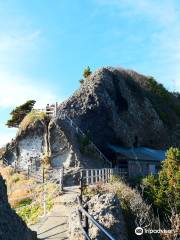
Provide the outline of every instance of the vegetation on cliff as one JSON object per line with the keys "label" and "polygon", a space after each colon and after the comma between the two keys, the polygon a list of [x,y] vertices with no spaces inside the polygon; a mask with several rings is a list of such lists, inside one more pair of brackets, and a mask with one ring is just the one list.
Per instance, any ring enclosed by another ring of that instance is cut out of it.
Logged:
{"label": "vegetation on cliff", "polygon": [[21,105],[16,107],[10,114],[11,115],[11,119],[8,120],[6,124],[9,128],[13,127],[17,128],[26,115],[33,109],[34,105],[37,102],[34,100],[28,100],[28,101]]}
{"label": "vegetation on cliff", "polygon": [[91,71],[89,65],[86,69],[85,67],[83,74],[84,78],[86,78],[90,76],[92,72]]}
{"label": "vegetation on cliff", "polygon": [[40,112],[36,110],[33,110],[25,116],[19,125],[19,129],[23,131],[27,129],[28,126],[38,120],[44,120],[46,119],[46,115],[45,112]]}
{"label": "vegetation on cliff", "polygon": [[11,206],[16,212],[25,222],[29,224],[33,224],[37,221],[39,217],[43,215],[43,204],[44,197],[43,192],[46,191],[46,198],[45,196],[46,204],[46,211],[48,211],[52,208],[53,204],[53,200],[59,189],[57,185],[52,183],[48,183],[44,185],[36,181],[35,178],[27,178],[27,175],[26,175],[22,173],[16,173],[14,169],[10,167],[0,167],[0,173],[6,181],[7,187],[8,200]]}
{"label": "vegetation on cliff", "polygon": [[[178,97],[177,99],[178,94],[173,94],[173,93],[168,91],[164,86],[156,81],[153,77],[149,77],[147,82],[149,83],[147,84],[149,89],[148,94],[148,96],[153,104],[156,110],[159,115],[161,120],[167,125],[172,127],[174,123],[173,120],[175,118],[180,117],[180,101],[178,101]],[[174,118],[172,118],[172,115],[173,114]],[[171,111],[172,113],[172,114],[170,114]]]}

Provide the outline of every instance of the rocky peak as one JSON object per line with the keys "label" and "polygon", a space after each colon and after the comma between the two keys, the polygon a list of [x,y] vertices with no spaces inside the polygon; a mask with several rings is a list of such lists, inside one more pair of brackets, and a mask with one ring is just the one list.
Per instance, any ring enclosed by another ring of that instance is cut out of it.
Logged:
{"label": "rocky peak", "polygon": [[[171,145],[175,145],[179,144],[178,139],[173,139],[173,125],[180,122],[180,118],[176,112],[174,111],[162,100],[151,90],[149,77],[142,75],[130,70],[119,68],[106,67],[99,69],[89,76],[80,87],[68,100],[61,104],[58,112],[65,112],[85,131],[89,131],[93,141],[99,146],[106,149],[107,144],[114,143],[130,147],[135,145],[152,147],[155,148],[165,148]],[[174,123],[170,122],[169,127],[163,118],[169,115],[169,110],[172,114]],[[173,94],[168,93],[171,99],[173,99]]]}
{"label": "rocky peak", "polygon": [[30,159],[37,162],[41,162],[41,156],[48,153],[51,158],[51,165],[54,167],[60,167],[63,165],[68,168],[72,166],[80,166],[93,167],[90,160],[86,161],[85,156],[81,153],[76,130],[72,128],[70,123],[60,117],[62,112],[66,113],[76,124],[100,149],[107,156],[112,159],[111,153],[109,153],[108,144],[115,144],[127,147],[140,146],[148,147],[158,149],[164,149],[173,146],[180,146],[179,130],[180,120],[180,103],[177,101],[179,94],[173,94],[164,89],[163,86],[155,82],[153,78],[141,75],[134,71],[117,68],[108,67],[99,69],[89,76],[80,87],[69,99],[59,105],[57,117],[48,122],[45,120],[37,120],[33,122],[24,130],[20,130],[16,139],[9,145],[4,157],[11,162],[17,159],[21,167],[26,168]]}

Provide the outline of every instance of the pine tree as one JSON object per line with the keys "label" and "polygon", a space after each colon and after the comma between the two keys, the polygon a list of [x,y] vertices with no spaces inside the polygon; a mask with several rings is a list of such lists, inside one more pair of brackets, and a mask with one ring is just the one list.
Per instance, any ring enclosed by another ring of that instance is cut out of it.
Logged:
{"label": "pine tree", "polygon": [[27,102],[22,105],[19,106],[14,109],[10,114],[12,116],[11,119],[8,120],[6,124],[9,128],[14,127],[18,127],[21,122],[28,113],[33,109],[34,105],[37,102],[34,100],[28,100]]}

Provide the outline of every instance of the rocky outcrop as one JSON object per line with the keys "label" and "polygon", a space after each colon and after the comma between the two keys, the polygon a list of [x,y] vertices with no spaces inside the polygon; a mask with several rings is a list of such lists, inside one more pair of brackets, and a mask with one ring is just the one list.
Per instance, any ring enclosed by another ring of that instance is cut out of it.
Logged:
{"label": "rocky outcrop", "polygon": [[89,137],[110,159],[112,156],[108,146],[110,144],[115,144],[127,147],[142,146],[158,149],[165,149],[171,146],[180,146],[179,130],[180,122],[180,110],[179,93],[168,93],[168,98],[151,87],[150,86],[150,78],[129,70],[118,68],[107,67],[99,69],[89,76],[75,93],[66,101],[59,105],[57,117],[48,122],[42,121],[36,121],[30,125],[23,131],[19,130],[16,138],[12,143],[7,146],[5,157],[12,163],[16,158],[23,168],[27,168],[27,163],[30,159],[33,161],[40,162],[43,154],[49,154],[51,157],[51,165],[54,167],[60,167],[63,165],[67,168],[76,166],[97,167],[93,162],[83,155],[77,134],[75,129],[72,128],[68,122],[60,117],[62,113],[66,113]]}
{"label": "rocky outcrop", "polygon": [[[122,212],[119,201],[115,195],[111,193],[106,193],[108,194],[98,194],[92,197],[91,198],[87,203],[89,211],[88,211],[91,216],[98,222],[116,239],[127,240],[127,237],[126,228]],[[79,225],[78,215],[77,212],[74,212],[69,220],[69,239],[73,239],[74,240],[78,239],[83,239],[82,237],[82,233],[81,229]],[[89,234],[91,239],[101,239],[103,240],[108,239],[100,232],[96,226],[89,221]]]}
{"label": "rocky outcrop", "polygon": [[180,123],[180,113],[178,116],[178,110],[180,106],[173,105],[177,100],[175,95],[169,93],[169,102],[157,95],[149,86],[149,78],[132,71],[117,68],[107,67],[96,71],[81,85],[80,89],[73,94],[67,101],[60,105],[59,113],[66,112],[78,125],[82,130],[89,132],[93,141],[102,149],[107,150],[107,144],[118,144],[122,146],[132,147],[133,146],[145,146],[158,149],[168,147],[172,145],[180,145],[180,139],[174,137],[175,128],[176,124]]}
{"label": "rocky outcrop", "polygon": [[36,234],[37,233],[33,232],[29,229],[28,228],[23,220],[16,214],[14,210],[12,210],[8,202],[6,184],[5,186],[5,182],[2,177],[1,175],[0,177],[0,239],[3,240],[33,240],[37,239]]}
{"label": "rocky outcrop", "polygon": [[24,131],[18,130],[17,135],[15,140],[14,140],[6,146],[6,150],[4,156],[13,166],[15,160],[17,160],[18,166],[26,170],[29,162],[34,163],[39,167],[45,155],[50,156],[51,164],[52,167],[62,167],[64,163],[65,167],[74,166],[76,161],[77,161],[77,157],[74,151],[74,146],[72,146],[72,140],[70,136],[65,132],[63,127],[58,125],[53,119],[50,121],[40,121],[38,120],[29,125]]}

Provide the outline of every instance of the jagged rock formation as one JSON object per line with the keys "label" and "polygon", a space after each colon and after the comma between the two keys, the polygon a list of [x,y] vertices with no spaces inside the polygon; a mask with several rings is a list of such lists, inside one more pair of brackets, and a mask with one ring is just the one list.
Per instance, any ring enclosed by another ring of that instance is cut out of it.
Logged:
{"label": "jagged rock formation", "polygon": [[76,132],[70,126],[66,121],[60,118],[62,112],[67,114],[83,131],[89,135],[91,139],[104,153],[108,154],[108,144],[116,144],[129,147],[136,146],[144,146],[159,149],[166,148],[170,146],[180,146],[179,132],[177,135],[177,130],[180,124],[180,109],[179,94],[174,94],[168,93],[168,97],[163,95],[165,93],[159,92],[151,86],[150,78],[132,71],[118,68],[107,67],[99,69],[89,76],[75,93],[66,101],[59,105],[57,117],[53,119],[49,122],[37,121],[31,124],[23,131],[19,131],[15,141],[8,145],[6,150],[5,157],[11,161],[17,158],[23,167],[27,167],[27,163],[30,158],[40,161],[42,154],[50,153],[51,157],[51,162],[52,166],[62,166],[63,163],[67,168],[81,165],[90,167],[91,161],[86,156],[82,155]]}
{"label": "jagged rock formation", "polygon": [[[122,209],[119,207],[120,205],[119,201],[115,195],[115,194],[111,193],[107,193],[105,194],[98,194],[94,196],[91,197],[87,203],[89,211],[89,214],[94,217],[95,220],[104,226],[107,231],[116,239],[128,240],[127,236],[126,227],[124,219],[122,212]],[[80,227],[78,217],[78,213],[74,212],[69,220],[69,239],[73,240],[77,240],[83,239],[82,232],[81,228]],[[92,240],[93,239],[104,239],[102,240],[108,239],[108,238],[104,236],[104,234],[100,232],[96,226],[89,221],[89,234]]]}
{"label": "jagged rock formation", "polygon": [[94,142],[105,150],[108,143],[115,143],[124,146],[132,147],[133,145],[144,146],[155,148],[165,148],[172,145],[180,146],[180,139],[175,137],[175,127],[180,121],[180,105],[174,105],[177,100],[177,96],[169,93],[169,100],[166,101],[155,93],[150,86],[149,78],[132,71],[118,68],[118,69],[107,67],[96,71],[84,82],[79,90],[71,97],[60,106],[60,112],[63,111],[67,113],[73,120],[77,122],[78,126],[85,131],[89,131]]}
{"label": "jagged rock formation", "polygon": [[31,231],[32,230],[28,229],[25,223],[15,212],[16,211],[12,210],[8,202],[6,184],[5,186],[5,182],[3,179],[1,175],[0,176],[0,239],[3,240],[33,240],[37,239],[36,237],[36,233]]}

